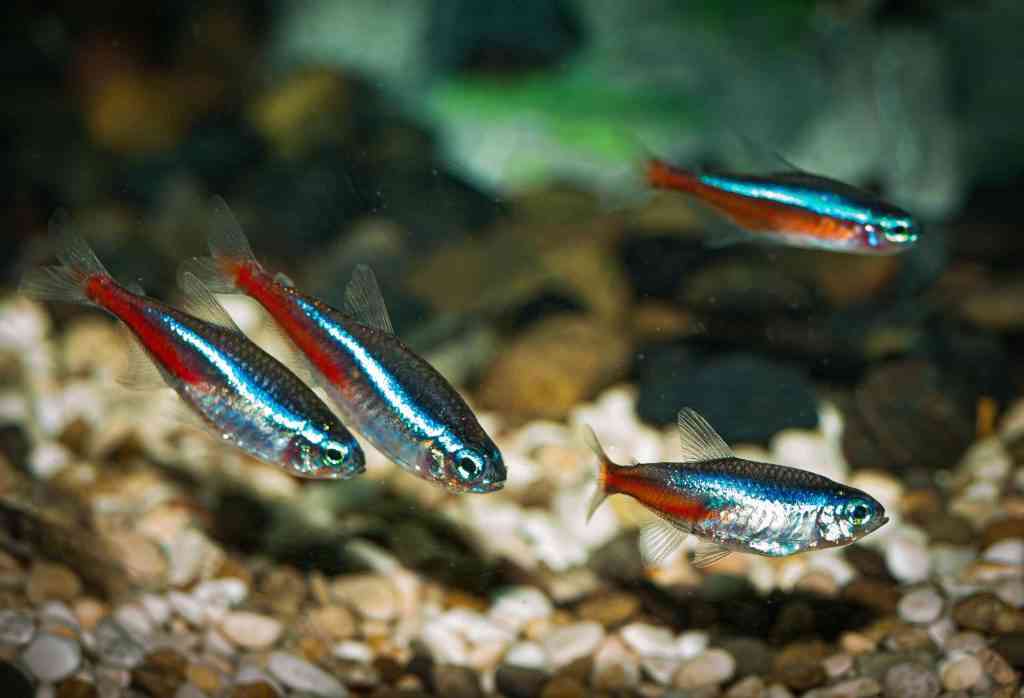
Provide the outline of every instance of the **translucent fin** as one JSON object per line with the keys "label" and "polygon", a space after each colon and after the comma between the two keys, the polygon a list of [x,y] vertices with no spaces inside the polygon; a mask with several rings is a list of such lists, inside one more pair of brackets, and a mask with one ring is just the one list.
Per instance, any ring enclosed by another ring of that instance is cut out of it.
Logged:
{"label": "translucent fin", "polygon": [[225,201],[222,197],[216,196],[210,200],[210,221],[208,229],[208,245],[214,259],[229,259],[236,262],[256,261],[252,250],[241,226]]}
{"label": "translucent fin", "polygon": [[184,262],[180,265],[178,273],[179,279],[186,273],[192,274],[196,278],[213,293],[234,294],[241,292],[228,277],[225,273],[220,263],[212,257],[195,257]]}
{"label": "translucent fin", "polygon": [[125,285],[125,289],[132,293],[136,295],[145,295],[144,289],[140,282],[134,281]]}
{"label": "translucent fin", "polygon": [[735,127],[728,127],[727,129],[737,141],[741,143],[746,154],[751,161],[749,166],[757,170],[777,172],[803,173],[805,171],[784,157],[778,150],[768,147],[745,134]]}
{"label": "translucent fin", "polygon": [[184,307],[186,311],[198,318],[240,333],[240,329],[220,303],[216,299],[211,291],[195,276],[186,270],[179,276],[179,283],[186,296]]}
{"label": "translucent fin", "polygon": [[711,565],[721,560],[730,554],[731,551],[715,543],[703,541],[697,546],[692,564],[694,567],[703,568]]}
{"label": "translucent fin", "polygon": [[256,304],[257,308],[263,319],[262,327],[277,339],[276,347],[280,347],[280,352],[270,352],[302,380],[307,383],[320,382],[318,373],[311,362],[301,351],[295,343],[262,305]]}
{"label": "translucent fin", "polygon": [[587,520],[589,522],[594,513],[608,496],[606,485],[608,470],[615,465],[604,451],[593,429],[588,425],[584,425],[584,439],[586,444],[594,453],[598,459],[595,481],[595,490],[588,505]]}
{"label": "translucent fin", "polygon": [[275,282],[283,286],[290,288],[294,288],[295,284],[293,280],[287,275],[282,272],[276,272],[273,277]]}
{"label": "translucent fin", "polygon": [[68,213],[59,209],[52,217],[49,226],[51,235],[60,240],[56,255],[62,265],[45,267],[33,270],[27,273],[20,284],[19,291],[29,297],[41,300],[50,300],[89,304],[93,302],[85,295],[85,283],[89,278],[97,275],[110,276],[84,239],[73,231]]}
{"label": "translucent fin", "polygon": [[725,442],[700,414],[691,408],[686,407],[680,410],[677,416],[677,423],[680,434],[683,462],[697,462],[730,458],[734,456],[733,452]]}
{"label": "translucent fin", "polygon": [[375,276],[369,266],[359,264],[355,269],[351,280],[346,288],[345,299],[345,308],[347,313],[358,322],[391,334],[395,334],[381,293]]}
{"label": "translucent fin", "polygon": [[128,361],[124,370],[116,377],[116,381],[121,387],[131,390],[150,390],[167,387],[167,384],[160,370],[145,351],[141,344],[132,332],[124,324],[118,324],[128,348]]}
{"label": "translucent fin", "polygon": [[647,566],[656,566],[683,544],[688,534],[686,530],[674,525],[663,519],[659,518],[644,525],[641,529],[639,537],[639,545],[641,556]]}

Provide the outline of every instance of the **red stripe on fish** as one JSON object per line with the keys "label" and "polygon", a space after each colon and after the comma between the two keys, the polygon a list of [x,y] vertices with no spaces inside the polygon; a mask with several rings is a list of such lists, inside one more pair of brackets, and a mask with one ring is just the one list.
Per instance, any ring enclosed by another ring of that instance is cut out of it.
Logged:
{"label": "red stripe on fish", "polygon": [[706,507],[700,500],[682,495],[653,480],[635,476],[629,472],[630,468],[609,469],[605,476],[605,486],[608,494],[619,493],[630,495],[645,505],[672,518],[692,523],[714,517],[715,513]]}

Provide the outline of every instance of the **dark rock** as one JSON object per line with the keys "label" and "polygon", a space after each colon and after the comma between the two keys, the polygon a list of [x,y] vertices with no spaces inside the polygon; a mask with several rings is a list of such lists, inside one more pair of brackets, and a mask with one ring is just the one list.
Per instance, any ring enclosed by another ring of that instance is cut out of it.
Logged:
{"label": "dark rock", "polygon": [[716,642],[716,646],[728,652],[736,661],[737,679],[748,675],[765,676],[771,671],[773,660],[772,652],[766,643],[755,638],[747,637],[737,637],[733,638],[726,638]]}
{"label": "dark rock", "polygon": [[898,586],[881,580],[868,578],[853,579],[842,589],[842,598],[847,601],[857,603],[882,613],[895,613],[901,596]]}
{"label": "dark rock", "polygon": [[636,535],[627,532],[608,542],[593,552],[590,559],[590,564],[598,574],[605,578],[627,584],[634,584],[645,580],[645,568],[637,544]]}
{"label": "dark rock", "polygon": [[185,141],[179,146],[177,157],[189,173],[199,177],[210,192],[225,193],[231,191],[246,172],[256,170],[267,157],[267,144],[251,127],[248,121],[230,116],[218,115],[194,126]]}
{"label": "dark rock", "polygon": [[[733,354],[703,363],[695,362],[690,371],[678,370],[668,375],[659,376],[649,372],[639,387],[639,404],[644,406],[643,411],[638,407],[641,417],[659,417],[658,424],[672,423],[679,408],[689,406],[700,412],[727,442],[766,442],[775,434],[786,428],[814,428],[817,424],[817,402],[813,385],[800,370],[754,355]],[[669,409],[669,403],[674,403],[674,411]]]}
{"label": "dark rock", "polygon": [[677,344],[656,344],[640,348],[635,355],[634,370],[639,388],[637,406],[637,414],[642,420],[655,424],[668,424],[673,423],[680,408],[679,399],[680,393],[677,383],[688,381],[695,370],[697,360],[692,352],[685,347]]}
{"label": "dark rock", "polygon": [[973,423],[969,405],[959,398],[934,365],[920,360],[903,360],[886,363],[873,369],[858,388],[843,433],[843,449],[845,457],[852,467],[866,469],[884,467],[899,471],[915,467],[928,469],[950,467],[955,464],[973,438]]}
{"label": "dark rock", "polygon": [[4,696],[12,698],[30,698],[35,695],[30,679],[18,668],[14,665],[6,661],[0,661],[0,686],[4,686]]}
{"label": "dark rock", "polygon": [[702,268],[687,278],[680,295],[684,305],[695,310],[715,314],[744,318],[799,313],[804,314],[815,304],[813,294],[802,284],[795,280],[763,258],[729,258]]}
{"label": "dark rock", "polygon": [[536,698],[541,692],[549,678],[547,673],[537,669],[508,665],[500,665],[496,672],[495,681],[498,692],[510,698]]}
{"label": "dark rock", "polygon": [[773,664],[773,675],[777,681],[796,691],[802,692],[824,684],[827,678],[821,662],[829,653],[828,646],[820,642],[790,644],[783,648],[775,658]]}
{"label": "dark rock", "polygon": [[480,687],[477,673],[469,667],[453,665],[434,665],[432,675],[432,686],[435,693],[442,696],[449,696],[453,698],[481,698],[483,693]]}
{"label": "dark rock", "polygon": [[187,659],[172,649],[164,649],[155,651],[147,656],[142,664],[132,672],[132,686],[146,690],[153,696],[173,695],[176,691],[186,680]]}
{"label": "dark rock", "polygon": [[98,698],[100,694],[95,684],[79,676],[74,676],[57,683],[54,695],[57,698]]}
{"label": "dark rock", "polygon": [[924,528],[928,535],[929,543],[945,543],[955,545],[971,545],[976,539],[976,534],[970,522],[962,516],[942,511],[924,516],[922,523]]}
{"label": "dark rock", "polygon": [[859,544],[855,544],[842,549],[844,557],[856,570],[861,576],[895,583],[888,570],[884,557],[877,551]]}
{"label": "dark rock", "polygon": [[980,546],[983,549],[999,541],[1011,538],[1020,538],[1024,539],[1024,517],[1020,516],[1009,516],[1011,517],[998,518],[988,523],[983,531]]}
{"label": "dark rock", "polygon": [[888,698],[935,698],[941,692],[941,685],[937,676],[926,665],[910,662],[896,664],[886,672],[884,682],[884,695]]}
{"label": "dark rock", "polygon": [[707,249],[703,243],[671,235],[645,236],[635,235],[627,238],[620,247],[619,254],[632,288],[637,296],[671,301],[677,296],[678,290],[690,272],[707,259]]}
{"label": "dark rock", "polygon": [[1024,632],[1024,609],[1017,609],[990,593],[980,592],[959,601],[953,607],[953,619],[961,628],[997,635]]}
{"label": "dark rock", "polygon": [[1024,633],[1013,633],[998,637],[992,645],[991,649],[1001,656],[1013,667],[1019,671],[1024,671]]}
{"label": "dark rock", "polygon": [[23,471],[26,467],[26,462],[31,446],[28,436],[20,425],[14,424],[5,424],[0,427],[0,455],[4,456],[11,465]]}

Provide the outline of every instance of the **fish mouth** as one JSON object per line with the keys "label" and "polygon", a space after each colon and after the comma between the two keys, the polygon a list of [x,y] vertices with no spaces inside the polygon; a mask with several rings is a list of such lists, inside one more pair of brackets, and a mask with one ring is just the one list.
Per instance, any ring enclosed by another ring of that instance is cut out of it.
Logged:
{"label": "fish mouth", "polygon": [[883,516],[875,522],[871,527],[868,532],[869,533],[873,532],[877,530],[887,523],[891,520],[887,516]]}

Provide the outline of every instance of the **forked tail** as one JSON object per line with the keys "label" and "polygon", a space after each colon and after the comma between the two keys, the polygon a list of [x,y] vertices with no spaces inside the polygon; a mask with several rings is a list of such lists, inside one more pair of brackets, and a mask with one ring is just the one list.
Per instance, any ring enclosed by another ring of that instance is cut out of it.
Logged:
{"label": "forked tail", "polygon": [[597,457],[597,465],[595,489],[588,506],[587,521],[591,519],[594,513],[610,493],[607,486],[609,474],[616,464],[609,458],[605,452],[592,428],[587,425],[584,431],[584,437],[587,444]]}
{"label": "forked tail", "polygon": [[193,275],[212,292],[226,294],[240,292],[237,283],[239,271],[243,268],[255,269],[259,266],[246,237],[240,225],[224,199],[218,196],[211,199],[208,229],[208,245],[212,256],[194,258],[184,263],[179,271],[179,280],[187,273]]}
{"label": "forked tail", "polygon": [[49,227],[51,235],[60,240],[57,255],[60,265],[37,268],[27,273],[23,278],[18,291],[29,297],[40,300],[49,300],[97,305],[90,293],[90,287],[93,282],[110,278],[110,274],[103,266],[85,240],[72,230],[67,212],[59,211],[51,219]]}

